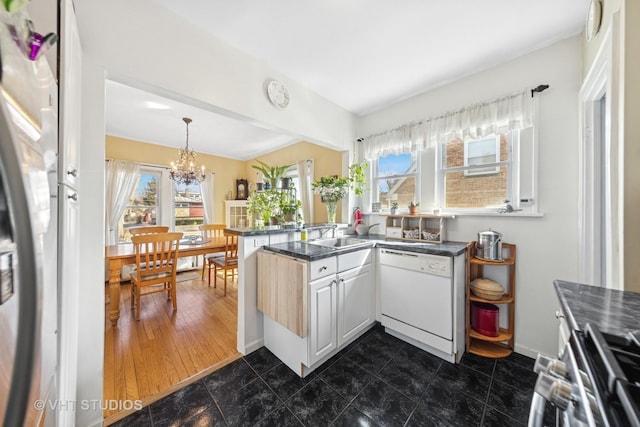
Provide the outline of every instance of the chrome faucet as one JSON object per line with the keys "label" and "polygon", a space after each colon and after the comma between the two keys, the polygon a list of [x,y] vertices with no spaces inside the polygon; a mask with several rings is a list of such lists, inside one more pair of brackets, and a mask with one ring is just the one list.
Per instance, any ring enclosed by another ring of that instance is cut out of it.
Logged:
{"label": "chrome faucet", "polygon": [[335,227],[330,227],[332,228],[328,228],[320,229],[320,238],[325,237],[325,234],[330,231],[332,232],[332,238],[335,238]]}

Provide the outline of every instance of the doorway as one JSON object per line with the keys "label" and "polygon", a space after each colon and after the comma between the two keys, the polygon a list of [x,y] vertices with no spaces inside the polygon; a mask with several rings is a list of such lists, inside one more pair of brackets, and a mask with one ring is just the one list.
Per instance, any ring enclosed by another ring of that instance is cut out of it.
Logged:
{"label": "doorway", "polygon": [[620,150],[618,126],[618,94],[619,90],[618,75],[617,20],[613,18],[611,26],[605,36],[592,66],[584,80],[579,96],[580,100],[580,123],[579,174],[580,195],[579,214],[579,239],[578,256],[579,262],[578,281],[608,288],[623,289],[620,277],[623,258],[621,252],[623,242],[622,223],[620,216],[622,212],[620,190],[619,160]]}

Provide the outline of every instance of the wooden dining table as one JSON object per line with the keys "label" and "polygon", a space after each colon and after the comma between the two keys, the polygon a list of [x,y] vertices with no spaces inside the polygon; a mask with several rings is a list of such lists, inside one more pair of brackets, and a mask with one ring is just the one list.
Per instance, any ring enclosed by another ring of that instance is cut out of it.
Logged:
{"label": "wooden dining table", "polygon": [[[108,317],[111,322],[112,326],[116,326],[120,315],[120,279],[122,266],[136,263],[136,259],[134,247],[132,243],[127,244],[109,245],[105,247],[105,258],[108,264],[109,276],[109,300]],[[205,241],[195,241],[195,243],[185,240],[181,241],[178,253],[178,258],[203,255],[211,253],[222,252],[225,250],[225,237],[220,238],[212,239]]]}

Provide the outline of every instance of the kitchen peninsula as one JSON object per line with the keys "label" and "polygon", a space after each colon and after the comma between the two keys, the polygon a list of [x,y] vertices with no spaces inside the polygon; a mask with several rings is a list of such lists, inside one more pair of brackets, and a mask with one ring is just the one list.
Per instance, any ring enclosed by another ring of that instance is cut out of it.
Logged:
{"label": "kitchen peninsula", "polygon": [[[302,228],[284,228],[277,226],[258,228],[225,228],[226,233],[238,236],[238,319],[237,348],[240,353],[247,354],[263,346],[263,314],[257,310],[257,251],[263,247],[285,242],[300,241]],[[315,239],[329,235],[334,237],[338,224],[308,224],[303,228],[307,231],[309,239]]]}
{"label": "kitchen peninsula", "polygon": [[[269,230],[227,229],[239,237],[239,316],[238,349],[245,354],[265,345],[301,377],[306,375],[380,320],[387,332],[451,362],[458,362],[464,352],[464,257],[466,242],[425,243],[391,240],[382,235],[333,237],[326,238],[325,225],[308,228],[309,241],[300,241],[300,230],[273,229]],[[383,268],[379,264],[381,251],[394,260]],[[408,308],[407,315],[395,316],[400,307]],[[385,306],[390,314],[385,316]]]}

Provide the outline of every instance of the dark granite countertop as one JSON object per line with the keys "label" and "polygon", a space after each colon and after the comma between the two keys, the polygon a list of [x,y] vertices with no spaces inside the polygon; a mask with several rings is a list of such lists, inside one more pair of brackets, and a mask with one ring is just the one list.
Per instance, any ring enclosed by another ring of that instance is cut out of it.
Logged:
{"label": "dark granite countertop", "polygon": [[330,223],[319,223],[315,224],[306,224],[302,227],[278,226],[272,226],[257,228],[252,227],[240,228],[227,228],[223,231],[229,234],[241,236],[251,236],[295,232],[299,232],[304,229],[308,230],[312,230],[332,228],[337,228],[340,224]]}
{"label": "dark granite countertop", "polygon": [[555,279],[554,285],[567,321],[571,330],[582,330],[587,323],[595,324],[602,332],[622,336],[630,332],[640,330],[640,293],[621,291],[589,285],[570,282]]}
{"label": "dark granite countertop", "polygon": [[466,248],[467,243],[463,242],[445,242],[440,244],[436,243],[431,244],[427,243],[402,241],[389,239],[385,239],[384,235],[373,235],[357,236],[347,236],[370,242],[370,244],[366,244],[343,247],[326,247],[313,244],[306,241],[299,241],[280,243],[271,245],[264,247],[268,250],[285,255],[310,261],[329,257],[345,253],[357,251],[370,247],[380,247],[420,253],[447,256],[455,256],[464,252]]}

